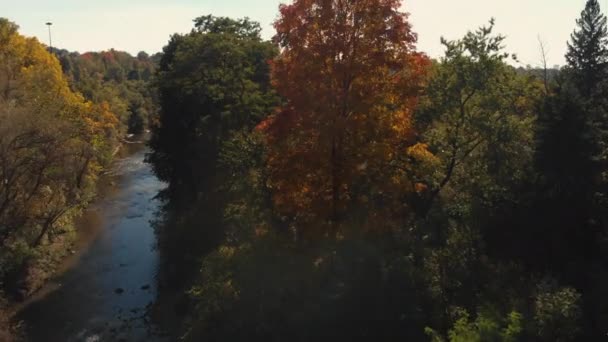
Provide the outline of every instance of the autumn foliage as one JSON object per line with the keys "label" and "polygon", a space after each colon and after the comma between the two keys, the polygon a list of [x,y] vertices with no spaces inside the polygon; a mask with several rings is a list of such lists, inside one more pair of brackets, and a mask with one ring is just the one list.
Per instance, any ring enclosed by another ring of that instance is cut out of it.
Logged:
{"label": "autumn foliage", "polygon": [[[292,0],[281,6],[274,39],[279,54],[270,62],[270,77],[260,57],[253,64],[238,58],[207,58],[217,45],[223,56],[266,56],[240,47],[240,43],[258,35],[258,29],[239,40],[227,39],[236,32],[247,32],[250,21],[203,17],[196,24],[213,29],[194,30],[190,37],[175,35],[165,49],[166,68],[161,67],[165,132],[157,130],[163,145],[152,145],[157,170],[183,170],[165,175],[171,187],[191,188],[196,196],[170,198],[161,230],[176,256],[170,266],[191,263],[188,275],[197,275],[188,294],[194,303],[186,319],[183,340],[368,341],[593,341],[605,338],[608,279],[608,115],[607,96],[608,26],[597,0],[588,0],[568,48],[568,65],[560,69],[526,68],[507,49],[505,36],[495,33],[493,20],[455,40],[441,39],[445,53],[432,62],[415,49],[416,37],[399,0]],[[183,44],[193,38],[205,44]],[[229,31],[216,40],[216,32]]]}
{"label": "autumn foliage", "polygon": [[51,244],[54,238],[69,230],[73,220],[94,196],[96,180],[101,170],[109,161],[115,146],[117,119],[106,103],[95,103],[88,101],[80,94],[72,91],[57,58],[34,38],[28,38],[18,34],[16,25],[4,19],[0,19],[0,84],[0,285],[9,277],[19,273],[26,264],[34,262],[45,255],[45,247]]}
{"label": "autumn foliage", "polygon": [[[407,20],[407,14],[400,11],[401,1],[391,0],[297,0],[293,4],[280,6],[280,18],[274,23],[277,33],[274,39],[281,49],[281,55],[272,62],[272,83],[285,102],[260,128],[266,132],[269,148],[268,164],[270,184],[276,209],[285,217],[293,219],[301,225],[308,223],[318,226],[326,223],[336,228],[347,210],[357,206],[379,209],[381,203],[398,201],[400,194],[413,188],[412,180],[404,172],[407,168],[402,159],[415,141],[411,118],[428,62],[427,57],[415,51],[416,36]],[[368,218],[377,222],[379,213],[375,212]],[[382,208],[395,208],[383,204]]]}

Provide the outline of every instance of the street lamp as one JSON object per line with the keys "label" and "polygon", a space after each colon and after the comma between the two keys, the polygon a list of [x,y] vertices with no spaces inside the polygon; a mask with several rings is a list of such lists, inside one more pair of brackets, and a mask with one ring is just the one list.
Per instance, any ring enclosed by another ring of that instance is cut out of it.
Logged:
{"label": "street lamp", "polygon": [[49,36],[49,43],[51,54],[53,50],[52,44],[51,27],[54,24],[51,22],[47,22],[46,25],[48,26]]}

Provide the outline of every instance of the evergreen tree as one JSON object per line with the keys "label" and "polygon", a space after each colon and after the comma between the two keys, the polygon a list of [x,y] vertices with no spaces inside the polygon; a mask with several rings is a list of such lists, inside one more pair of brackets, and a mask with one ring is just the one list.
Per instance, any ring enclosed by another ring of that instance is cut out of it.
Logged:
{"label": "evergreen tree", "polygon": [[605,152],[607,137],[606,103],[604,98],[606,70],[608,66],[608,29],[606,16],[602,14],[597,0],[589,0],[577,23],[578,27],[571,36],[566,57],[569,66],[560,76],[559,85],[548,95],[538,120],[537,133],[538,144],[536,154],[538,171],[540,178],[533,214],[530,218],[531,236],[530,246],[538,245],[540,238],[546,247],[542,251],[530,253],[527,263],[540,266],[541,270],[557,275],[561,281],[576,288],[586,294],[583,312],[587,326],[584,330],[590,334],[597,334],[600,327],[605,326],[607,320],[598,314],[607,304],[597,290],[606,286],[605,275],[597,272],[606,261],[605,243],[606,235],[606,163],[608,159]]}
{"label": "evergreen tree", "polygon": [[588,160],[582,164],[588,166],[588,171],[586,175],[588,187],[580,186],[580,188],[587,190],[587,196],[592,202],[591,210],[589,220],[599,223],[606,220],[601,218],[606,214],[604,209],[608,192],[608,155],[605,150],[608,145],[608,105],[604,95],[608,89],[605,79],[607,75],[608,63],[608,19],[600,10],[600,6],[597,0],[588,0],[586,6],[577,22],[578,29],[573,32],[566,56],[569,66],[569,70],[566,81],[572,83],[580,94],[580,105],[582,110],[575,114],[581,117],[576,119],[584,125],[578,131],[574,130],[575,124],[570,129],[573,137],[586,142],[587,150],[577,152]]}
{"label": "evergreen tree", "polygon": [[569,67],[573,70],[576,81],[583,95],[590,95],[604,76],[608,62],[608,33],[607,20],[606,16],[601,13],[599,4],[597,0],[588,0],[586,6],[577,22],[578,28],[571,36],[571,42],[568,43],[568,50],[566,57]]}

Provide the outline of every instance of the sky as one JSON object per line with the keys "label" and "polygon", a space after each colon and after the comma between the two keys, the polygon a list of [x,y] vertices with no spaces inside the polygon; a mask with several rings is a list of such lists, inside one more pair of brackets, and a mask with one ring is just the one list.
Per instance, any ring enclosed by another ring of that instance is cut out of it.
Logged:
{"label": "sky", "polygon": [[[201,15],[212,14],[217,16],[248,17],[262,24],[264,37],[269,38],[273,35],[272,23],[277,17],[279,4],[289,0],[89,0],[0,0],[0,17],[5,17],[19,25],[21,34],[37,37],[47,45],[49,40],[46,22],[53,21],[52,32],[53,46],[81,52],[114,49],[127,51],[134,55],[141,50],[150,53],[160,52],[172,33],[188,33],[192,27],[192,19]],[[496,19],[496,31],[506,36],[506,51],[517,55],[521,65],[539,66],[541,58],[539,40],[543,42],[547,52],[549,66],[563,65],[567,42],[586,0],[405,0],[403,10],[410,13],[410,21],[419,38],[418,49],[433,57],[439,57],[443,51],[439,38],[455,39],[489,21],[492,17]],[[604,9],[608,9],[608,0],[600,0]]]}

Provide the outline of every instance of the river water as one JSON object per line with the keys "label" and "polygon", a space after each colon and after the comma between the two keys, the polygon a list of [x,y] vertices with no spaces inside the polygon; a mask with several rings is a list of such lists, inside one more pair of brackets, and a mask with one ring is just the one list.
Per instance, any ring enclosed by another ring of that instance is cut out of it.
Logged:
{"label": "river water", "polygon": [[56,277],[21,309],[17,318],[23,321],[29,341],[59,342],[82,341],[88,342],[103,341],[162,341],[150,322],[147,308],[155,301],[157,294],[157,276],[159,261],[159,254],[156,248],[156,235],[150,223],[159,208],[159,203],[154,198],[164,186],[155,176],[144,160],[146,149],[142,144],[127,145],[125,156],[114,164],[110,175],[104,176],[101,182],[99,199],[85,213],[76,225],[80,233],[75,254],[66,260]]}

